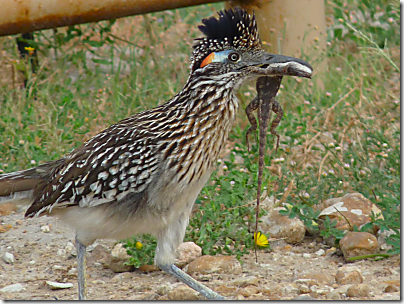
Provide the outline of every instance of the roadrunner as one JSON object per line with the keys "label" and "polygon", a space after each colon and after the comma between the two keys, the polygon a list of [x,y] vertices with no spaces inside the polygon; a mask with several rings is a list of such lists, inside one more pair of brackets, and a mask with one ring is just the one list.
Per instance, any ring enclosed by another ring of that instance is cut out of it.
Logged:
{"label": "roadrunner", "polygon": [[75,230],[78,262],[79,299],[85,299],[85,248],[100,238],[122,239],[138,234],[149,233],[157,237],[158,241],[155,256],[155,263],[164,271],[174,276],[209,299],[224,299],[220,295],[195,280],[174,265],[176,249],[183,239],[193,204],[212,172],[233,124],[239,103],[235,93],[244,82],[265,75],[285,75],[311,77],[312,67],[305,61],[290,57],[265,53],[261,47],[255,18],[242,9],[237,8],[218,12],[219,17],[204,19],[199,27],[204,36],[195,40],[191,60],[189,77],[183,89],[169,101],[153,109],[136,114],[109,127],[61,159],[49,162],[32,169],[0,175],[0,202],[23,202],[29,205],[25,217],[31,217],[45,215],[56,216]]}

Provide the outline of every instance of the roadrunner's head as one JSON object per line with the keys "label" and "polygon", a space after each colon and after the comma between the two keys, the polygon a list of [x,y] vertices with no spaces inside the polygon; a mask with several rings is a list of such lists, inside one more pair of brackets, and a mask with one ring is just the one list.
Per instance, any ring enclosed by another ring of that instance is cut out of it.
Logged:
{"label": "roadrunner's head", "polygon": [[255,16],[251,16],[244,10],[240,8],[236,8],[218,12],[219,18],[212,17],[207,19],[202,20],[203,25],[198,27],[206,37],[195,39],[194,50],[191,59],[191,75],[206,76],[217,78],[217,81],[225,81],[230,85],[237,87],[246,80],[252,78],[265,75],[269,76],[273,75],[286,76],[297,76],[310,78],[313,70],[310,64],[300,59],[279,55],[266,53],[261,46]]}

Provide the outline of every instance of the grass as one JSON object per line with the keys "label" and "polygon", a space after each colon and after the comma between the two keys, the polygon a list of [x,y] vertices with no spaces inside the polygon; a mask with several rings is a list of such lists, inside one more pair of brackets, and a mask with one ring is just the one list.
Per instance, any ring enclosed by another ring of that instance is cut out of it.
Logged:
{"label": "grass", "polygon": [[[400,249],[400,76],[399,5],[393,1],[345,1],[336,0],[325,2],[328,24],[327,55],[328,71],[321,87],[314,81],[286,78],[277,99],[286,112],[277,130],[281,137],[281,146],[275,155],[273,135],[268,135],[264,184],[268,196],[286,200],[289,205],[281,212],[291,217],[298,216],[314,231],[319,229],[318,209],[326,199],[357,191],[378,205],[385,219],[373,219],[383,229],[396,231],[387,240],[393,249],[388,254],[398,253]],[[14,37],[0,37],[1,63],[4,72],[0,78],[0,173],[26,169],[50,160],[59,158],[111,124],[139,111],[151,108],[166,101],[181,89],[187,78],[189,57],[193,38],[199,37],[196,26],[205,18],[222,8],[221,3],[149,14],[150,23],[141,16],[130,17],[118,20],[58,29],[57,33],[47,30],[35,34],[40,63],[36,73],[32,73],[26,60],[20,59],[16,51]],[[248,225],[254,221],[254,199],[256,194],[258,153],[256,141],[252,140],[252,150],[248,152],[245,143],[245,133],[249,122],[240,110],[225,151],[218,163],[218,167],[197,200],[186,236],[186,241],[194,241],[202,247],[204,254],[231,254],[239,257],[253,249],[252,231]],[[132,264],[152,263],[155,240],[150,236],[144,235],[127,241],[127,248],[133,254]],[[328,220],[322,222],[323,231],[317,231],[322,237],[334,236],[337,241],[344,235]],[[243,109],[256,94],[253,83],[244,86],[240,92]],[[143,248],[135,249],[137,240],[144,244]],[[22,86],[23,75],[27,76],[27,87]]]}

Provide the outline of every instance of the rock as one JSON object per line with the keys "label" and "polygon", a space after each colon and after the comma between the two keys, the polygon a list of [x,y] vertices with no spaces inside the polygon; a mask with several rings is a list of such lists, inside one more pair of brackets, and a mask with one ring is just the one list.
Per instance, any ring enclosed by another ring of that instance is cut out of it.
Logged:
{"label": "rock", "polygon": [[40,227],[41,232],[45,233],[49,233],[50,231],[50,229],[49,225],[45,225]]}
{"label": "rock", "polygon": [[71,283],[62,283],[50,281],[46,281],[46,284],[53,290],[61,289],[65,289],[73,287],[73,284]]}
{"label": "rock", "polygon": [[235,300],[242,300],[240,301],[245,300],[245,297],[243,295],[239,294],[237,296],[236,294]]}
{"label": "rock", "polygon": [[351,284],[346,284],[348,285],[343,285],[335,289],[334,291],[339,293],[340,295],[344,295],[345,297],[347,290],[353,285]]}
{"label": "rock", "polygon": [[286,238],[285,241],[292,244],[302,242],[306,231],[306,227],[302,221],[296,217],[292,219],[279,213],[279,210],[283,210],[284,208],[277,207],[273,209],[269,214],[264,216],[260,218],[259,228],[264,234],[271,235],[271,238]]}
{"label": "rock", "polygon": [[311,254],[307,253],[303,253],[302,257],[303,255],[303,258],[310,259],[311,258]]}
{"label": "rock", "polygon": [[77,276],[78,272],[77,268],[74,268],[74,267],[70,269],[67,273],[68,276]]}
{"label": "rock", "polygon": [[108,261],[110,256],[110,252],[108,248],[104,245],[99,244],[97,245],[96,245],[87,259],[87,262],[90,264],[100,261],[102,264],[106,264]]}
{"label": "rock", "polygon": [[257,277],[253,276],[246,276],[244,277],[240,277],[229,282],[228,284],[242,288],[251,285],[258,286],[259,282],[259,280]]}
{"label": "rock", "polygon": [[370,287],[366,284],[355,284],[348,288],[346,295],[349,297],[364,297],[368,296],[370,291]]}
{"label": "rock", "polygon": [[376,218],[383,218],[381,210],[369,200],[359,193],[350,193],[340,198],[334,198],[326,200],[325,203],[326,208],[321,211],[318,218],[324,219],[327,215],[331,220],[337,220],[336,229],[352,231],[354,226],[360,227],[369,222],[371,222],[372,211],[376,216]]}
{"label": "rock", "polygon": [[5,263],[6,262],[8,264],[14,264],[14,255],[11,253],[7,252],[3,255],[3,259]]}
{"label": "rock", "polygon": [[355,266],[346,265],[344,266],[339,268],[337,273],[335,277],[337,283],[341,285],[352,284],[362,283],[363,282],[363,278],[361,272],[359,268]]}
{"label": "rock", "polygon": [[341,239],[340,243],[340,247],[346,260],[351,257],[353,257],[377,253],[378,249],[378,245],[377,238],[373,235],[369,233],[365,232],[349,232]]}
{"label": "rock", "polygon": [[0,233],[4,233],[11,229],[12,227],[12,225],[10,224],[1,224],[0,227]]}
{"label": "rock", "polygon": [[111,255],[108,264],[108,268],[112,270],[113,272],[118,273],[132,271],[135,269],[133,265],[129,265],[125,263],[129,262],[130,257],[127,253],[126,249],[124,248],[122,243],[118,243],[111,252]]}
{"label": "rock", "polygon": [[310,288],[306,285],[305,284],[301,284],[299,287],[299,289],[298,289],[300,294],[304,294],[309,293],[311,292]]}
{"label": "rock", "polygon": [[332,256],[335,252],[336,254],[337,249],[334,247],[330,247],[332,248],[327,249],[326,254],[326,256]]}
{"label": "rock", "polygon": [[116,275],[110,280],[111,283],[115,283],[128,282],[132,278],[132,274],[128,272],[124,272]]}
{"label": "rock", "polygon": [[178,256],[175,262],[175,265],[180,268],[182,268],[186,265],[188,264],[196,258],[201,256],[202,254],[202,248],[194,243],[195,242],[185,242],[180,245],[177,249],[177,254]]}
{"label": "rock", "polygon": [[241,274],[241,265],[239,261],[235,257],[231,256],[212,256],[206,255],[197,258],[189,264],[187,266],[185,271],[190,275],[197,274],[225,273],[237,274]]}
{"label": "rock", "polygon": [[19,292],[23,290],[24,289],[25,289],[23,285],[19,283],[15,283],[17,284],[13,284],[5,287],[1,289],[0,288],[0,292]]}
{"label": "rock", "polygon": [[341,300],[341,298],[340,293],[334,290],[335,291],[332,291],[326,294],[326,298],[330,300]]}
{"label": "rock", "polygon": [[323,249],[320,249],[314,253],[318,256],[322,256],[325,255],[325,251]]}
{"label": "rock", "polygon": [[185,285],[180,285],[168,293],[168,299],[172,301],[176,301],[187,300],[189,301],[198,300],[199,296],[198,292]]}
{"label": "rock", "polygon": [[[12,203],[7,203],[3,204],[0,204],[0,216],[4,216],[12,214],[10,213],[12,212],[16,212],[17,210],[17,205],[16,205]],[[12,286],[11,284],[10,286]]]}
{"label": "rock", "polygon": [[400,281],[398,280],[390,280],[386,281],[381,282],[387,284],[387,285],[384,290],[384,292],[388,293],[397,292],[400,290]]}

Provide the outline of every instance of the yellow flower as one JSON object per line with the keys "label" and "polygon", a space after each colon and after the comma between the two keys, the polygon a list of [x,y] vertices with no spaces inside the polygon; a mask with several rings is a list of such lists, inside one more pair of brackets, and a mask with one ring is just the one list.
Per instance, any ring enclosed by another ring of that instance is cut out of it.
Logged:
{"label": "yellow flower", "polygon": [[29,47],[24,47],[24,49],[28,51],[29,55],[32,56],[34,54],[35,48],[31,47],[27,46]]}
{"label": "yellow flower", "polygon": [[268,247],[269,243],[267,237],[263,234],[260,232],[256,233],[254,233],[254,239],[256,244],[260,247]]}
{"label": "yellow flower", "polygon": [[136,249],[141,250],[143,247],[142,243],[138,242],[137,241],[135,245]]}

